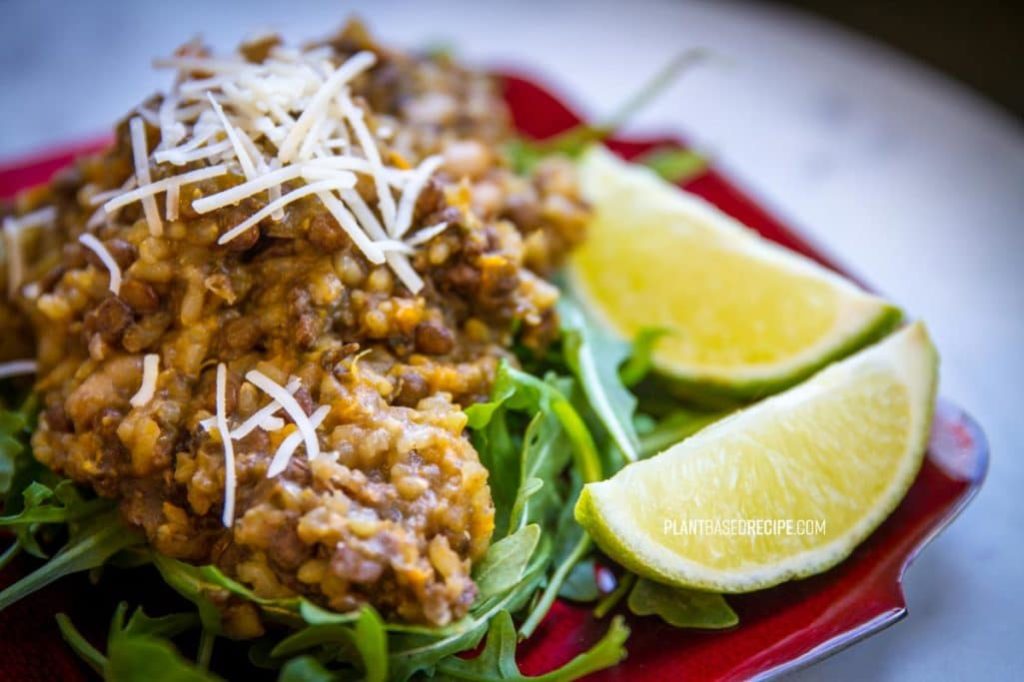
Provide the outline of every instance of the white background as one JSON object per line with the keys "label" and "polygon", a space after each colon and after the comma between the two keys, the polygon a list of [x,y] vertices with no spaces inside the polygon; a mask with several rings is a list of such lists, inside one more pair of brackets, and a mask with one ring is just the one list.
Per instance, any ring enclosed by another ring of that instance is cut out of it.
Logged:
{"label": "white background", "polygon": [[681,50],[695,46],[711,47],[722,59],[687,76],[634,121],[635,130],[677,130],[708,153],[739,182],[930,326],[943,356],[942,391],[975,413],[990,437],[993,456],[989,481],[965,515],[919,557],[905,580],[911,617],[883,633],[797,676],[806,679],[999,679],[1024,670],[1024,603],[1021,537],[1024,464],[1021,387],[1024,382],[1024,136],[1018,123],[958,85],[879,46],[802,15],[754,4],[629,2],[403,3],[290,2],[263,0],[239,3],[174,0],[166,2],[0,2],[0,159],[101,132],[148,93],[165,85],[167,75],[153,72],[148,63],[201,30],[206,39],[223,50],[254,29],[274,26],[296,41],[332,30],[350,10],[357,10],[386,41],[415,47],[443,39],[456,45],[460,56],[482,63],[522,64],[533,69],[592,117],[610,113],[637,84]]}

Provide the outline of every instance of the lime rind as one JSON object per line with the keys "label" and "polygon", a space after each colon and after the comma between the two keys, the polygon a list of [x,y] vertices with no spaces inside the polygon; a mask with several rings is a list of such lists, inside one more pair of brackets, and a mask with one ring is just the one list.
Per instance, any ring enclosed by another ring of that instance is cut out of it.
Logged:
{"label": "lime rind", "polygon": [[807,382],[725,419],[683,443],[685,453],[678,445],[655,457],[626,468],[663,466],[664,457],[683,456],[702,447],[712,447],[718,434],[742,427],[761,413],[766,413],[813,398],[813,392],[839,390],[845,378],[852,377],[868,363],[882,361],[909,387],[911,414],[904,450],[887,488],[873,500],[865,501],[864,513],[851,528],[825,545],[813,547],[779,561],[729,570],[716,569],[678,554],[658,542],[655,536],[637,525],[629,512],[629,500],[645,499],[642,491],[632,490],[622,496],[616,478],[585,486],[575,510],[576,519],[590,534],[601,549],[629,570],[656,581],[688,588],[728,593],[749,592],[825,571],[842,561],[888,517],[903,498],[919,471],[927,444],[935,398],[938,358],[923,326],[919,323],[908,327],[884,341],[824,370]]}
{"label": "lime rind", "polygon": [[[638,220],[663,220],[668,229],[683,230],[705,242],[712,242],[742,256],[802,279],[817,282],[823,289],[835,294],[837,303],[836,316],[832,328],[818,338],[781,359],[772,362],[723,365],[685,363],[656,349],[653,358],[656,372],[666,389],[679,397],[714,406],[748,401],[766,396],[798,383],[823,367],[885,336],[899,324],[903,315],[896,306],[859,288],[848,280],[810,260],[764,239],[704,200],[662,181],[648,169],[622,162],[601,147],[594,147],[583,156],[580,167],[581,185],[586,197],[601,215],[602,201],[615,203],[612,215],[627,213],[621,202],[637,205]],[[631,333],[616,322],[616,314],[592,293],[587,278],[598,276],[580,269],[573,260],[567,270],[568,284],[597,320],[614,334],[628,338]],[[657,326],[667,326],[660,319]],[[678,333],[686,334],[685,326]]]}

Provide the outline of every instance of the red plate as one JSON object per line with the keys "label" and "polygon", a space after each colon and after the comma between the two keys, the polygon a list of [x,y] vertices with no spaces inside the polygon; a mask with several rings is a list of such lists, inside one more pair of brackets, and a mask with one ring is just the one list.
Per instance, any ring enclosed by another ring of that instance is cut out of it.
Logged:
{"label": "red plate", "polygon": [[[922,548],[956,517],[981,486],[987,467],[987,445],[979,426],[957,406],[939,399],[927,459],[906,498],[888,520],[841,565],[824,574],[757,593],[729,598],[741,621],[737,627],[725,632],[684,631],[669,627],[652,618],[629,618],[633,633],[628,642],[629,657],[616,668],[593,676],[601,680],[678,679],[726,680],[771,677],[817,661],[891,625],[907,614],[900,581],[907,567]],[[81,576],[55,585],[0,614],[0,678],[24,680],[87,680],[87,672],[61,640],[52,616],[59,611],[67,611],[100,644],[111,603],[121,597],[137,603],[140,597],[162,588],[125,572],[93,589]],[[606,629],[608,621],[594,621],[589,609],[559,601],[532,639],[523,645],[521,663],[524,673],[537,674],[562,664],[594,642]],[[841,272],[834,261],[796,232],[789,229],[713,169],[684,185],[764,236]],[[518,129],[532,137],[545,138],[577,125],[581,119],[545,89],[520,76],[505,75],[505,93]],[[102,141],[71,146],[0,167],[0,199],[46,180],[76,156],[102,147]],[[609,146],[629,159],[658,147],[681,145],[676,138],[614,140]],[[14,564],[0,579],[6,586],[25,567]]]}

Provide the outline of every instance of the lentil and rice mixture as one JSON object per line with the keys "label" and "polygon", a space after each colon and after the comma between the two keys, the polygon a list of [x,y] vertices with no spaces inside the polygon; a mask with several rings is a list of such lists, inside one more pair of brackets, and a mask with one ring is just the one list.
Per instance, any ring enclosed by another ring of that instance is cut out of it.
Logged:
{"label": "lentil and rice mixture", "polygon": [[[369,602],[392,618],[441,625],[463,616],[476,596],[470,565],[486,551],[493,528],[493,507],[485,469],[465,433],[464,407],[487,396],[497,365],[515,342],[542,348],[554,336],[556,288],[545,279],[582,235],[587,213],[568,160],[547,159],[526,177],[512,172],[498,151],[512,131],[496,82],[440,56],[410,56],[381,47],[355,22],[327,41],[291,51],[272,35],[250,40],[224,69],[196,43],[177,53],[179,102],[152,97],[118,126],[114,145],[3,209],[10,225],[35,212],[56,211],[30,229],[6,230],[2,361],[35,355],[42,412],[32,443],[36,457],[48,467],[121,502],[122,515],[166,555],[200,564],[213,563],[266,598],[299,594],[342,612]],[[362,161],[346,189],[341,174],[303,175],[201,213],[193,204],[280,169],[286,125],[302,126],[302,111],[246,111],[265,102],[238,93],[240,78],[224,80],[242,59],[270,74],[297,64],[351,109],[311,118],[312,154],[301,148],[290,165],[336,153]],[[110,197],[219,164],[227,171],[106,210]],[[225,623],[234,636],[258,635],[263,625],[251,603],[227,605]],[[287,391],[315,430],[316,457],[289,407],[254,382],[252,371]],[[228,240],[224,237],[281,195],[321,181],[326,188],[281,206]],[[338,220],[338,204],[379,247],[375,264]],[[375,56],[372,65],[331,85],[331,76],[364,52]],[[227,440],[218,425],[218,372],[223,372],[223,417],[230,433],[249,421],[249,432]],[[425,183],[406,210],[407,230],[391,230],[417,173]],[[202,111],[209,139],[187,150],[198,137],[189,109]],[[382,161],[375,161],[351,116],[364,121]],[[234,510],[225,510],[231,456],[234,461]],[[144,134],[143,169],[138,168],[134,125]],[[156,363],[151,396],[143,388],[146,362]],[[271,460],[283,450],[283,473],[267,476]],[[224,152],[204,159],[187,155],[217,145]],[[387,235],[374,234],[367,222],[383,224]]]}

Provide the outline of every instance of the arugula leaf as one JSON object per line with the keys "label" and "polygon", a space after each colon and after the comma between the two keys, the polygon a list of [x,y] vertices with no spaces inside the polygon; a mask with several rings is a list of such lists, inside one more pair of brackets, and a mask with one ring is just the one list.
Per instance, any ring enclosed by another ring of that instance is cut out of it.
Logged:
{"label": "arugula leaf", "polygon": [[22,547],[19,541],[16,539],[0,556],[0,570],[2,570],[15,558],[20,554]]}
{"label": "arugula leaf", "polygon": [[640,330],[633,342],[631,351],[626,361],[620,368],[619,375],[623,385],[630,388],[641,382],[651,370],[653,363],[653,351],[658,340],[671,332],[666,328],[650,327]]}
{"label": "arugula leaf", "polygon": [[463,651],[474,649],[485,636],[490,620],[501,611],[513,612],[519,609],[536,590],[551,560],[551,544],[547,536],[542,536],[541,541],[525,574],[519,584],[505,594],[476,601],[471,611],[471,619],[464,630],[438,638],[421,635],[400,636],[392,637],[389,670],[393,679],[403,681],[422,671],[429,674],[444,660]]}
{"label": "arugula leaf", "polygon": [[20,493],[34,481],[39,481],[53,487],[62,479],[42,465],[30,455],[30,437],[35,428],[39,407],[38,396],[34,393],[30,393],[17,409],[9,410],[0,409],[0,470],[4,471],[0,479],[0,501],[2,501],[5,514],[10,515],[17,513],[21,508],[22,499]]}
{"label": "arugula leaf", "polygon": [[199,645],[196,660],[197,664],[201,669],[205,670],[209,669],[214,647],[216,642],[217,634],[205,629],[201,629]]}
{"label": "arugula leaf", "polygon": [[387,678],[388,664],[388,641],[383,622],[378,614],[372,607],[367,606],[362,609],[359,617],[355,623],[355,643],[361,655],[364,674],[364,682],[385,682]]}
{"label": "arugula leaf", "polygon": [[56,618],[57,624],[63,638],[75,653],[98,674],[102,675],[108,659],[83,637],[65,613],[57,613]]}
{"label": "arugula leaf", "polygon": [[637,582],[629,596],[627,604],[631,612],[640,616],[657,615],[668,624],[682,628],[721,629],[736,626],[739,618],[720,594],[677,588],[640,578]]}
{"label": "arugula leaf", "polygon": [[117,552],[142,543],[144,538],[123,524],[117,511],[112,510],[95,516],[82,523],[72,526],[68,543],[50,560],[31,573],[0,592],[0,611],[26,596],[67,575],[78,572],[87,571],[102,565]]}
{"label": "arugula leaf", "polygon": [[595,576],[595,562],[591,559],[587,559],[577,563],[569,573],[558,592],[560,598],[583,603],[595,601],[600,597],[600,591]]}
{"label": "arugula leaf", "polygon": [[108,647],[107,663],[104,669],[105,679],[111,682],[130,682],[140,680],[151,682],[215,682],[221,678],[190,663],[183,658],[169,640],[152,635],[122,632],[111,635]]}
{"label": "arugula leaf", "polygon": [[56,618],[63,637],[80,657],[107,681],[114,682],[142,680],[160,682],[218,682],[221,678],[200,669],[185,660],[168,639],[196,625],[197,620],[194,614],[176,614],[155,618],[148,617],[139,607],[125,624],[127,604],[123,602],[115,610],[108,638],[108,653],[103,655],[83,637],[65,614],[58,614]]}
{"label": "arugula leaf", "polygon": [[702,50],[690,50],[676,56],[652,78],[641,86],[639,90],[623,103],[619,108],[605,123],[596,125],[580,124],[564,132],[544,140],[528,140],[515,137],[503,150],[506,159],[517,173],[528,173],[545,157],[555,154],[560,154],[575,158],[591,145],[608,139],[632,117],[672,83],[680,74],[693,65],[705,59],[708,55]]}
{"label": "arugula leaf", "polygon": [[[175,613],[157,617],[149,617],[141,607],[135,610],[124,627],[127,633],[150,635],[164,637],[173,637],[199,626],[200,622],[196,613]],[[123,610],[128,606],[122,602],[118,608]]]}
{"label": "arugula leaf", "polygon": [[574,519],[573,510],[582,486],[577,477],[572,488],[571,502],[562,508],[555,534],[553,564],[556,568],[549,578],[543,591],[520,628],[519,632],[521,637],[526,638],[530,637],[549,611],[568,576],[576,564],[589,553],[592,543],[590,537]]}
{"label": "arugula leaf", "polygon": [[516,443],[512,437],[508,422],[510,417],[504,404],[505,398],[495,391],[496,399],[488,403],[481,403],[472,406],[466,411],[473,431],[472,438],[482,463],[490,474],[488,481],[495,509],[495,537],[502,537],[508,532],[511,521],[511,515],[519,493],[519,457]]}
{"label": "arugula leaf", "polygon": [[639,458],[639,442],[631,421],[637,405],[637,398],[624,386],[619,374],[619,367],[631,354],[630,345],[621,341],[588,318],[585,312],[565,295],[559,299],[558,310],[562,325],[565,360],[577,378],[592,409],[628,462],[635,461]]}
{"label": "arugula leaf", "polygon": [[333,682],[337,679],[335,675],[325,668],[321,663],[311,656],[300,656],[289,661],[284,665],[278,678],[278,682]]}
{"label": "arugula leaf", "polygon": [[332,624],[318,624],[305,627],[284,638],[270,649],[269,656],[276,659],[284,658],[300,652],[312,650],[326,645],[331,651],[331,658],[340,658],[344,660],[355,660],[359,653],[355,646],[353,629],[350,625]]}
{"label": "arugula leaf", "polygon": [[153,564],[157,569],[165,583],[196,606],[203,628],[214,633],[222,632],[221,612],[217,604],[225,599],[228,593],[225,588],[213,584],[204,579],[200,568],[171,558],[150,549],[149,555]]}
{"label": "arugula leaf", "polygon": [[522,174],[530,173],[544,158],[554,155],[562,155],[575,158],[581,155],[584,150],[593,144],[602,142],[615,133],[614,129],[604,126],[597,126],[586,124],[580,124],[564,132],[542,140],[530,140],[520,137],[514,137],[505,144],[502,150],[503,155],[515,172]]}
{"label": "arugula leaf", "polygon": [[598,481],[603,477],[601,459],[593,439],[584,421],[565,395],[555,385],[514,369],[508,368],[508,372],[517,385],[517,394],[509,401],[511,405],[527,410],[550,410],[560,421],[571,444],[575,462],[575,468],[585,482]]}
{"label": "arugula leaf", "polygon": [[[553,534],[557,548],[555,560],[556,568],[520,631],[521,636],[528,637],[544,617],[573,568],[591,549],[590,539],[572,519],[571,510],[583,480],[599,480],[602,476],[603,466],[595,444],[585,422],[552,377],[546,381],[511,368],[507,363],[502,363],[496,377],[490,402],[471,406],[467,411],[470,427],[489,434],[488,440],[481,439],[480,445],[486,446],[494,442],[494,424],[506,425],[504,419],[509,411],[524,412],[534,415],[528,426],[518,462],[513,461],[511,448],[504,452],[505,467],[500,475],[491,470],[495,485],[512,480],[519,481],[510,516],[513,529],[521,522],[535,522],[550,528],[553,522],[551,515],[557,511],[559,520]],[[570,446],[575,459],[575,484],[566,496],[558,495],[554,488],[567,462],[563,441]],[[530,507],[533,499],[546,490],[548,504]],[[522,569],[512,563],[501,568],[510,575]],[[481,596],[485,598],[498,590],[481,589]],[[512,556],[502,551],[502,562],[512,562]]]}
{"label": "arugula leaf", "polygon": [[[524,451],[518,451],[509,431],[510,412],[553,416],[561,426],[578,469],[586,480],[599,480],[602,475],[601,459],[586,424],[560,389],[551,383],[515,369],[503,360],[496,374],[490,401],[473,405],[466,409],[468,424],[481,459],[491,475],[489,480],[496,509],[496,536],[501,537],[508,531],[510,520],[522,487],[527,486],[521,498],[520,511],[531,495],[539,490],[529,479],[538,477],[547,487],[555,477],[552,467],[563,461],[551,445],[552,433],[540,431],[551,428],[549,424],[534,423],[533,431],[529,429]],[[527,520],[536,520],[533,515]]]}
{"label": "arugula leaf", "polygon": [[701,412],[678,407],[674,412],[655,424],[651,429],[641,435],[641,457],[648,457],[656,454],[694,434],[714,422],[722,418],[728,412]]}
{"label": "arugula leaf", "polygon": [[215,565],[196,566],[167,557],[150,548],[147,555],[167,584],[197,607],[203,628],[213,634],[221,634],[223,630],[219,604],[232,595],[257,604],[266,613],[291,623],[299,623],[301,599],[297,597],[274,599],[261,597],[242,584],[226,576]]}
{"label": "arugula leaf", "polygon": [[215,566],[211,565],[198,567],[199,578],[208,584],[228,591],[228,593],[259,605],[264,612],[270,614],[287,619],[292,622],[298,622],[298,616],[300,612],[300,605],[303,600],[298,597],[276,598],[263,598],[241,583],[227,576]]}
{"label": "arugula leaf", "polygon": [[26,444],[30,429],[31,420],[29,410],[23,409],[17,410],[0,410],[0,498],[7,495],[11,489],[19,457],[26,449]]}
{"label": "arugula leaf", "polygon": [[299,612],[302,618],[307,624],[314,625],[326,625],[349,624],[355,621],[359,617],[357,612],[340,613],[324,609],[309,601],[302,599],[299,605]]}
{"label": "arugula leaf", "polygon": [[517,584],[521,579],[537,546],[541,533],[540,526],[531,524],[492,544],[482,560],[474,569],[474,579],[477,585],[479,598],[483,599],[503,593]]}
{"label": "arugula leaf", "polygon": [[47,556],[40,546],[35,536],[40,524],[66,524],[93,516],[98,513],[113,508],[113,502],[100,498],[86,499],[71,480],[62,480],[53,489],[38,481],[33,481],[22,493],[22,502],[20,511],[16,514],[0,517],[0,527],[10,527],[15,529],[18,544],[29,553],[39,558],[43,558]]}
{"label": "arugula leaf", "polygon": [[554,412],[539,411],[530,421],[524,434],[520,460],[520,484],[511,513],[510,529],[518,529],[529,523],[546,523],[551,515],[564,503],[557,484],[559,476],[571,460],[571,447],[561,421]]}
{"label": "arugula leaf", "polygon": [[618,664],[627,655],[623,645],[629,634],[629,630],[620,616],[614,619],[606,634],[589,650],[577,656],[560,668],[539,676],[525,676],[520,673],[515,657],[517,635],[509,611],[501,611],[491,621],[484,650],[474,659],[451,658],[438,665],[439,672],[451,679],[485,682],[496,680],[547,682],[558,682],[578,679],[586,675]]}
{"label": "arugula leaf", "polygon": [[708,167],[708,162],[706,158],[693,150],[674,147],[663,147],[655,149],[639,158],[636,162],[644,165],[651,169],[668,182],[675,184],[679,184],[689,181],[704,173]]}
{"label": "arugula leaf", "polygon": [[631,589],[634,585],[637,579],[637,575],[627,572],[620,577],[617,585],[614,590],[602,598],[595,607],[593,613],[596,618],[602,618],[615,608]]}

